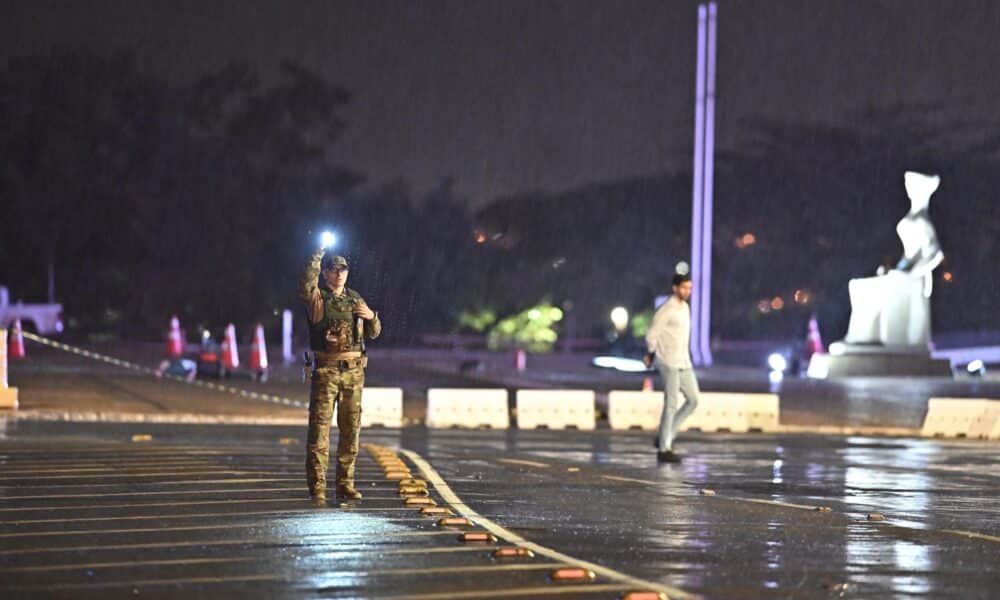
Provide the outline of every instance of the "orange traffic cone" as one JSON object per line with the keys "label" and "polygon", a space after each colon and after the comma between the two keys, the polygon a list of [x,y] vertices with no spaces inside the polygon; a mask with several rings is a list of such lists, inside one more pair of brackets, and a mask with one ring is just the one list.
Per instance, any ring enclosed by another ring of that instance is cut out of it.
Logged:
{"label": "orange traffic cone", "polygon": [[642,387],[642,391],[645,392],[653,391],[653,382],[652,377],[645,377],[643,381]]}
{"label": "orange traffic cone", "polygon": [[258,378],[263,380],[268,367],[268,363],[267,354],[263,324],[257,324],[252,344],[249,364],[250,368],[258,374]]}
{"label": "orange traffic cone", "polygon": [[825,352],[824,346],[821,337],[816,316],[815,314],[812,314],[809,321],[806,348],[806,357],[807,359],[811,358],[813,354]]}
{"label": "orange traffic cone", "polygon": [[225,330],[221,346],[222,362],[223,366],[227,369],[235,369],[239,367],[239,360],[237,342],[235,328],[233,324],[229,324]]}
{"label": "orange traffic cone", "polygon": [[174,359],[180,358],[183,354],[184,348],[184,342],[179,323],[179,318],[175,314],[170,321],[170,330],[168,334],[167,345],[167,357]]}
{"label": "orange traffic cone", "polygon": [[25,347],[23,338],[21,322],[18,317],[14,322],[9,334],[8,353],[8,358],[21,359],[26,357]]}

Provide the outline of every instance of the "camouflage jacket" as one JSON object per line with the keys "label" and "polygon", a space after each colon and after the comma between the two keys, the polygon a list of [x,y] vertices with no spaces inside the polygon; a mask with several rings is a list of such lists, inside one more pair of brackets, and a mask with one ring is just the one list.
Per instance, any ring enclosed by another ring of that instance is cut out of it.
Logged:
{"label": "camouflage jacket", "polygon": [[339,352],[358,351],[362,350],[362,336],[367,339],[375,339],[380,335],[382,327],[377,314],[374,319],[362,321],[363,325],[359,327],[352,311],[357,304],[367,304],[356,291],[346,287],[341,295],[336,295],[320,277],[320,266],[324,252],[320,249],[311,258],[305,269],[299,288],[300,297],[305,301],[310,333],[310,348],[315,351],[335,353]]}

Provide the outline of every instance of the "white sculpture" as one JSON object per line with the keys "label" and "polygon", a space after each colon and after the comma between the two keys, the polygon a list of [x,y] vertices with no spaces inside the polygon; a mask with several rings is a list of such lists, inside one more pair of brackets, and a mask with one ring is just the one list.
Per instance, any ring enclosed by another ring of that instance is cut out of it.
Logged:
{"label": "white sculpture", "polygon": [[887,350],[918,352],[927,352],[930,338],[930,299],[932,291],[932,272],[942,261],[944,256],[928,214],[929,199],[939,185],[940,177],[909,171],[904,174],[905,187],[911,203],[911,209],[897,224],[896,230],[903,246],[903,255],[895,267],[886,273],[873,277],[850,280],[849,287],[852,312],[847,334],[844,340],[847,344],[884,346]]}

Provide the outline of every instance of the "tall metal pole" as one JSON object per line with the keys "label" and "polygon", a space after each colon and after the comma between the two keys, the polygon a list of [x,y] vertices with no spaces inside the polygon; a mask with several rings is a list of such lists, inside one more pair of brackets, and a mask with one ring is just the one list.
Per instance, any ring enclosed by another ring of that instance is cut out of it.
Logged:
{"label": "tall metal pole", "polygon": [[[695,108],[695,130],[692,189],[691,264],[693,284],[699,283],[702,266],[702,243],[703,217],[702,208],[704,172],[705,70],[707,31],[707,7],[703,4],[698,6],[698,21]],[[694,365],[702,365],[700,338],[701,316],[701,303],[697,300],[702,291],[696,284],[694,297],[691,303],[692,320],[690,348]]]}
{"label": "tall metal pole", "polygon": [[703,366],[710,366],[714,363],[710,345],[711,324],[712,256],[714,198],[714,159],[715,125],[716,73],[716,40],[717,6],[714,1],[708,4],[708,29],[706,81],[705,149],[703,219],[702,252],[702,279],[699,294],[702,324],[700,341]]}

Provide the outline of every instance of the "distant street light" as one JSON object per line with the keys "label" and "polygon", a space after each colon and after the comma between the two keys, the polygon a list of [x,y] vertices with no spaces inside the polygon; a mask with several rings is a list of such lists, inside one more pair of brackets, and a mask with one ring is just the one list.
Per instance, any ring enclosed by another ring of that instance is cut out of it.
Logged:
{"label": "distant street light", "polygon": [[613,309],[610,314],[611,321],[615,328],[617,333],[620,335],[624,332],[628,324],[629,316],[627,309],[620,306]]}

